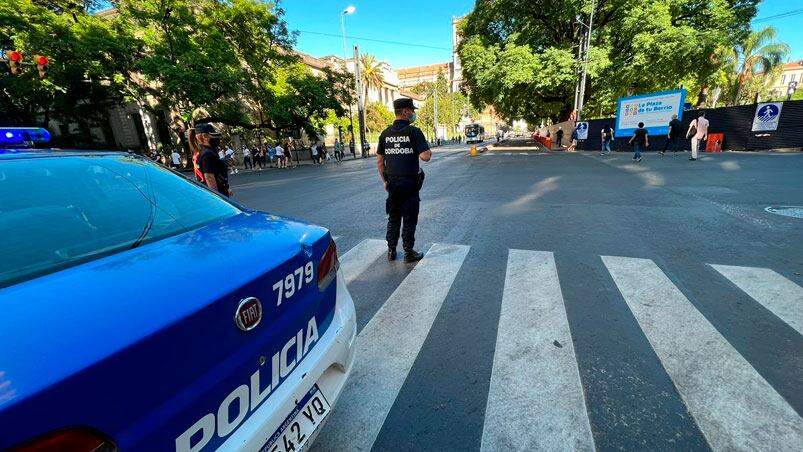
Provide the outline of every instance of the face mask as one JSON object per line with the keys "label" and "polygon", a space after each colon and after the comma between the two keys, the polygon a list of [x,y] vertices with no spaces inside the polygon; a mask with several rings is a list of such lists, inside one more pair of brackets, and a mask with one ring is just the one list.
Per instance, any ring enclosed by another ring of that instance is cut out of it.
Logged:
{"label": "face mask", "polygon": [[210,137],[209,142],[210,146],[214,148],[218,148],[219,147],[221,142],[221,138],[219,137]]}
{"label": "face mask", "polygon": [[410,123],[414,123],[416,121],[417,117],[417,112],[414,111],[410,119]]}

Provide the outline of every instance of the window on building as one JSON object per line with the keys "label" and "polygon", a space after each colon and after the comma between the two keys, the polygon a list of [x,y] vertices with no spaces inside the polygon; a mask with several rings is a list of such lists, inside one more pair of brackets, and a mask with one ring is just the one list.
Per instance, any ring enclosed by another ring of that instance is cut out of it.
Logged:
{"label": "window on building", "polygon": [[796,80],[797,74],[792,74],[791,77],[790,82],[795,82]]}
{"label": "window on building", "polygon": [[782,75],[781,84],[785,84],[786,82],[786,74],[784,74]]}

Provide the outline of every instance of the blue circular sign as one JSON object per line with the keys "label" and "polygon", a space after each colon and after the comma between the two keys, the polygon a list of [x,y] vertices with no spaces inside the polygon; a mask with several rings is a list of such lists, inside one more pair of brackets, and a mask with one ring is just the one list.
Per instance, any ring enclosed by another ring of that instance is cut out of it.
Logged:
{"label": "blue circular sign", "polygon": [[774,121],[778,117],[780,110],[776,105],[772,104],[767,104],[760,108],[757,113],[757,117],[761,122]]}

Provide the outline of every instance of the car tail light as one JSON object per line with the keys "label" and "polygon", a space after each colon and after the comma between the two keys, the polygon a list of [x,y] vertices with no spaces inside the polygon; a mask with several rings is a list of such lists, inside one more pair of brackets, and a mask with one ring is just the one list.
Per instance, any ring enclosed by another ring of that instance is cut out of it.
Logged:
{"label": "car tail light", "polygon": [[324,291],[335,277],[339,268],[339,264],[335,242],[332,240],[321,259],[318,268],[318,286],[320,291]]}
{"label": "car tail light", "polygon": [[117,447],[113,443],[94,431],[87,429],[77,428],[57,431],[38,438],[12,449],[13,452],[43,452],[47,451],[92,452],[112,452],[117,451]]}

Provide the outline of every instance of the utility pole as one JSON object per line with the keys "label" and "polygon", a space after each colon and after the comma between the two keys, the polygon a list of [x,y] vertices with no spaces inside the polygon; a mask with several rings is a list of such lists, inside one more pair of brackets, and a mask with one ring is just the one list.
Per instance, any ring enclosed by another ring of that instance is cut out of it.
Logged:
{"label": "utility pole", "polygon": [[434,99],[433,103],[434,113],[434,118],[435,142],[437,142],[438,134],[438,91],[437,80],[434,87]]}
{"label": "utility pole", "polygon": [[[340,16],[341,20],[341,30],[343,45],[344,59],[344,63],[346,72],[348,72],[347,62],[348,58],[344,19],[346,15],[352,14],[355,10],[355,6],[349,6],[341,12]],[[349,115],[350,125],[351,141],[356,142],[354,134],[353,114],[352,109],[352,104],[353,103],[349,102]],[[355,60],[355,67],[357,62]],[[341,137],[341,143],[342,141],[342,135]]]}
{"label": "utility pole", "polygon": [[592,0],[592,6],[588,24],[587,27],[587,39],[585,49],[585,58],[578,102],[577,118],[578,122],[581,118],[583,108],[587,75],[590,53],[591,36],[592,34],[593,18],[595,6],[595,0]]}
{"label": "utility pole", "polygon": [[582,64],[582,60],[583,44],[585,40],[585,35],[582,33],[580,33],[578,43],[578,55],[577,59],[578,65],[576,72],[576,79],[574,95],[573,111],[577,111],[579,106],[578,105],[580,86],[581,72],[580,65]]}
{"label": "utility pole", "polygon": [[354,49],[355,79],[355,86],[357,91],[358,107],[358,114],[359,130],[361,145],[361,155],[366,158],[367,155],[366,148],[367,142],[365,134],[364,102],[364,96],[361,77],[361,70],[359,62],[359,47],[355,44]]}

